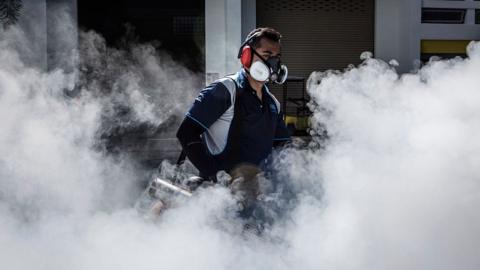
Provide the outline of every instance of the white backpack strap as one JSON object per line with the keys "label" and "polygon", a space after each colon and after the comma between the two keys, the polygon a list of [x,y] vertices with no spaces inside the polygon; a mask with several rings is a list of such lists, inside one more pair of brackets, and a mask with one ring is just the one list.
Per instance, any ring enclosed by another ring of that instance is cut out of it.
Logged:
{"label": "white backpack strap", "polygon": [[234,79],[227,76],[218,80],[218,82],[222,83],[228,90],[230,94],[231,100],[231,106],[234,106],[235,102],[236,92],[236,87],[237,87],[236,83]]}
{"label": "white backpack strap", "polygon": [[225,77],[219,80],[222,83],[226,86],[229,91],[231,95],[231,102],[232,106],[234,106],[236,98],[238,84],[237,83],[237,74],[232,74],[234,75],[228,75]]}

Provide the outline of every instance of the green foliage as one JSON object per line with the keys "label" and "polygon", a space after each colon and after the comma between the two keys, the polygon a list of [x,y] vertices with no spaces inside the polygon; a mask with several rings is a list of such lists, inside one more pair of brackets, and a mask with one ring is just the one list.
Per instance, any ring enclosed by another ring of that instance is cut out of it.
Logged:
{"label": "green foliage", "polygon": [[0,24],[3,24],[4,27],[7,27],[16,23],[18,19],[21,14],[21,10],[23,6],[22,0],[0,0]]}

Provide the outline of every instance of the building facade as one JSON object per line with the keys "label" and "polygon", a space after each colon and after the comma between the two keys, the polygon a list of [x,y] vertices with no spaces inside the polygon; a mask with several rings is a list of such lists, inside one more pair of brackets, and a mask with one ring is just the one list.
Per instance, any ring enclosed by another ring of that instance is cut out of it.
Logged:
{"label": "building facade", "polygon": [[399,63],[398,71],[402,73],[414,70],[421,60],[427,60],[429,56],[436,55],[447,57],[457,55],[464,56],[466,44],[472,40],[480,40],[480,0],[356,0],[355,1],[341,0],[330,1],[326,0],[308,1],[309,0],[277,1],[251,0],[238,1],[232,0],[206,0],[206,70],[207,80],[232,72],[238,68],[236,58],[237,48],[249,29],[259,26],[271,26],[276,28],[285,36],[284,47],[286,60],[293,75],[306,76],[314,70],[341,69],[350,64],[358,64],[360,52],[371,51],[375,57],[387,61],[394,59]]}
{"label": "building facade", "polygon": [[238,47],[250,30],[258,26],[273,26],[285,36],[283,45],[285,60],[293,76],[306,76],[313,71],[344,68],[350,64],[359,64],[359,55],[364,51],[371,51],[375,57],[388,61],[395,58],[399,63],[398,71],[402,73],[414,70],[419,61],[434,55],[449,57],[455,55],[465,56],[465,44],[472,40],[480,40],[480,0],[281,0],[276,1],[256,0],[206,0],[202,1],[184,0],[162,2],[149,0],[125,1],[59,0],[23,0],[23,13],[26,19],[35,18],[35,29],[28,29],[25,19],[20,18],[19,24],[25,28],[37,45],[40,64],[46,66],[49,58],[51,66],[66,64],[58,59],[59,52],[74,47],[77,42],[76,31],[72,28],[70,44],[57,45],[59,41],[65,42],[66,38],[58,39],[60,28],[54,18],[61,12],[67,10],[80,27],[94,29],[110,39],[120,36],[120,26],[127,22],[136,26],[140,36],[150,40],[160,39],[166,45],[165,49],[176,48],[189,39],[195,42],[180,50],[191,51],[199,60],[189,64],[192,69],[205,72],[207,82],[233,72],[240,67],[236,58]]}
{"label": "building facade", "polygon": [[[85,0],[18,0],[23,4],[18,24],[25,32],[34,52],[34,58],[28,60],[44,70],[75,68],[79,29],[93,29],[104,36],[108,45],[115,46],[115,42],[124,35],[126,23],[134,27],[141,42],[157,40],[161,45],[159,49],[166,51],[177,61],[195,72],[205,75],[205,84],[241,68],[237,56],[239,46],[251,30],[260,26],[271,26],[283,34],[282,45],[283,62],[289,67],[289,79],[285,85],[270,87],[279,99],[287,116],[287,123],[292,123],[296,129],[305,129],[309,111],[306,107],[308,99],[305,93],[305,83],[312,71],[341,70],[361,62],[360,55],[367,50],[376,58],[388,61],[395,59],[399,64],[396,68],[399,74],[414,71],[432,56],[448,58],[458,56],[465,57],[467,44],[473,40],[480,40],[480,0],[241,0],[186,0],[166,1],[144,0],[107,0],[103,1]],[[165,148],[160,145],[149,147],[152,153]],[[162,160],[161,154],[155,160]],[[72,24],[64,24],[67,19]]]}

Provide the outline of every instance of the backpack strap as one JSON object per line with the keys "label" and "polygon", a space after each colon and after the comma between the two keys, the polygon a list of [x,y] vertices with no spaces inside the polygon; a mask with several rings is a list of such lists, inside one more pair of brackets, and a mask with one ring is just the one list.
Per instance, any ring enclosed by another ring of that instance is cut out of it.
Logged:
{"label": "backpack strap", "polygon": [[[237,91],[238,87],[239,87],[238,83],[236,79],[236,74],[231,74],[233,75],[228,75],[221,79],[217,80],[217,81],[222,83],[229,91],[231,95],[231,103],[235,113],[235,103],[239,95],[239,91]],[[186,157],[186,153],[182,148],[182,150],[177,160],[177,165],[179,165],[183,164],[187,156]]]}
{"label": "backpack strap", "polygon": [[[233,81],[235,86],[235,88],[232,87],[231,90],[229,87],[229,89],[231,93],[234,93],[231,98],[233,99],[231,101],[234,106],[236,98],[239,96],[237,89],[239,88],[239,86],[237,80],[236,74],[232,74],[234,75],[228,75],[224,78],[227,78]],[[281,105],[280,103],[275,96],[271,93],[266,85],[265,86],[266,92],[267,92],[274,102],[277,110],[277,114],[280,114],[281,112]],[[227,88],[228,88],[228,87],[226,84]]]}
{"label": "backpack strap", "polygon": [[239,91],[237,91],[239,87],[237,80],[237,74],[231,74],[233,75],[228,75],[225,77],[229,79],[234,82],[234,87],[231,89],[229,90],[234,90],[230,92],[233,93],[231,98],[233,99],[231,101],[234,107],[234,105],[236,100],[239,95]]}

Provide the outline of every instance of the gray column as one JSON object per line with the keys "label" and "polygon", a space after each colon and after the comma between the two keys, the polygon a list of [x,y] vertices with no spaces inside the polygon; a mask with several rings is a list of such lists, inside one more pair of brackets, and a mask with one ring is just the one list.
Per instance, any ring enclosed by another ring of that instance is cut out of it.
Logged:
{"label": "gray column", "polygon": [[414,63],[420,59],[420,38],[421,16],[421,1],[415,0],[405,0],[401,1],[393,0],[376,0],[375,23],[375,57],[387,61],[394,59],[401,65],[397,68],[399,72],[408,72],[414,68]]}
{"label": "gray column", "polygon": [[23,36],[18,36],[12,37],[12,41],[17,43],[16,48],[23,62],[30,66],[36,67],[42,70],[52,70],[58,68],[62,69],[69,73],[75,70],[75,66],[77,62],[77,50],[78,37],[77,14],[77,0],[23,0],[23,5],[17,25],[23,33]]}
{"label": "gray column", "polygon": [[14,42],[18,42],[17,50],[22,61],[26,64],[44,70],[47,68],[47,37],[46,33],[47,29],[46,0],[23,0],[23,6],[20,12],[20,16],[17,25],[22,31],[24,36],[22,37],[16,36]]}
{"label": "gray column", "polygon": [[235,73],[240,68],[240,64],[237,58],[238,49],[244,38],[244,36],[250,29],[255,27],[255,1],[250,0],[246,1],[232,0],[205,0],[205,19],[206,47],[205,51],[206,69],[206,84],[210,83],[215,80],[228,74]]}
{"label": "gray column", "polygon": [[61,69],[68,73],[70,73],[74,71],[78,61],[78,55],[77,51],[78,39],[77,6],[77,0],[47,0],[47,64],[48,70]]}
{"label": "gray column", "polygon": [[256,0],[242,0],[242,31],[242,42],[246,37],[252,30],[256,28]]}

